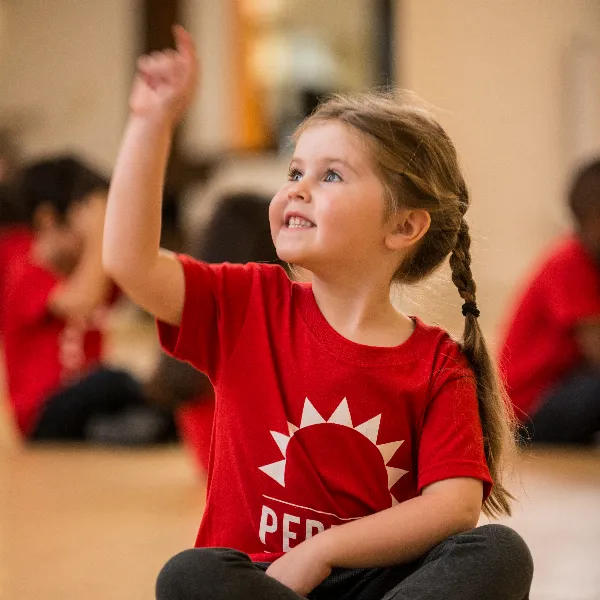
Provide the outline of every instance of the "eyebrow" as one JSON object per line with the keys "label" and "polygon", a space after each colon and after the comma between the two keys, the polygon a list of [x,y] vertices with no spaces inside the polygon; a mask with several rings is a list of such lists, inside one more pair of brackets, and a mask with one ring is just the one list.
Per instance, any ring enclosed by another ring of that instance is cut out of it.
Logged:
{"label": "eyebrow", "polygon": [[[322,158],[318,161],[324,163],[339,163],[345,166],[355,173],[355,174],[359,175],[359,172],[347,161],[343,159],[339,158],[327,157]],[[294,157],[290,162],[290,167],[297,163],[301,164],[303,163],[302,159]]]}

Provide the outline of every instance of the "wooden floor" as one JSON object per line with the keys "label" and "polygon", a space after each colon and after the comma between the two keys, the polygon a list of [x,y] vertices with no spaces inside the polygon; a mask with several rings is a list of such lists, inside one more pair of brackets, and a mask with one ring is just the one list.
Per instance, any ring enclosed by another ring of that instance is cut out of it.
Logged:
{"label": "wooden floor", "polygon": [[147,600],[154,598],[154,580],[162,564],[177,551],[192,546],[203,507],[204,486],[180,448],[135,452],[40,448],[13,453],[0,457],[0,599],[5,600]]}
{"label": "wooden floor", "polygon": [[528,543],[534,558],[535,572],[531,600],[600,600],[600,451],[577,451],[562,449],[539,449],[525,453],[517,463],[514,483],[510,488],[519,499],[512,518],[503,521],[518,531]]}
{"label": "wooden floor", "polygon": [[[47,448],[5,450],[0,456],[0,599],[5,600],[151,600],[156,575],[162,564],[174,553],[192,545],[203,506],[204,485],[184,451],[177,447],[148,451],[103,451],[83,448],[65,449]],[[559,452],[539,450],[523,456],[517,467],[521,501],[514,517],[508,522],[523,535],[531,547],[536,567],[532,600],[600,600],[600,453]]]}

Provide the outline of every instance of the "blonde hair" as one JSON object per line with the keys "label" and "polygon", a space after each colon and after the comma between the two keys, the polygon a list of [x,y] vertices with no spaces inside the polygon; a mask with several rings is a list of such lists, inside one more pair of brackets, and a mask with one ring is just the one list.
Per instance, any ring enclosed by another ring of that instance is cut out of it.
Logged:
{"label": "blonde hair", "polygon": [[505,457],[515,447],[514,416],[505,391],[489,353],[477,319],[476,286],[471,272],[470,235],[464,216],[470,204],[468,190],[461,172],[455,147],[447,134],[430,112],[407,101],[396,93],[371,93],[354,96],[335,95],[320,105],[299,127],[295,134],[295,140],[309,126],[334,120],[349,126],[363,135],[374,165],[384,186],[387,217],[400,208],[424,209],[430,213],[431,225],[426,234],[415,246],[396,271],[393,281],[404,284],[415,283],[433,272],[449,255],[452,278],[464,303],[465,325],[461,348],[475,374],[480,417],[483,431],[485,456],[494,484],[492,492],[484,504],[483,511],[489,516],[509,515],[512,496],[503,485],[503,465]]}

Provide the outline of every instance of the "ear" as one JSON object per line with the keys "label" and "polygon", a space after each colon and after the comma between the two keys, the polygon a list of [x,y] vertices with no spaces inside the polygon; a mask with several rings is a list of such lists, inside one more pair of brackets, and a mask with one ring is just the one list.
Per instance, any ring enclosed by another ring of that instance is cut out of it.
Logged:
{"label": "ear", "polygon": [[397,250],[408,249],[419,241],[427,232],[431,223],[431,217],[428,211],[421,209],[405,209],[399,211],[390,218],[390,229],[386,236],[385,241],[387,247],[391,250]]}
{"label": "ear", "polygon": [[44,202],[35,209],[33,216],[33,225],[34,229],[39,231],[44,232],[57,227],[59,221],[57,212],[51,204]]}

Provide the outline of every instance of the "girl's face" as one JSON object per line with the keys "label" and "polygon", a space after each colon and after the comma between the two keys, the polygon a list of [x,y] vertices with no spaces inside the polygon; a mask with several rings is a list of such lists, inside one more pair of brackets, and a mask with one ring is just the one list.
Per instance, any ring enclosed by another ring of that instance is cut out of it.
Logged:
{"label": "girl's face", "polygon": [[364,138],[357,132],[337,120],[311,126],[299,138],[290,164],[288,180],[271,201],[269,214],[271,230],[277,253],[281,260],[301,266],[318,273],[324,269],[367,268],[385,252],[384,202],[384,190],[372,166]]}

